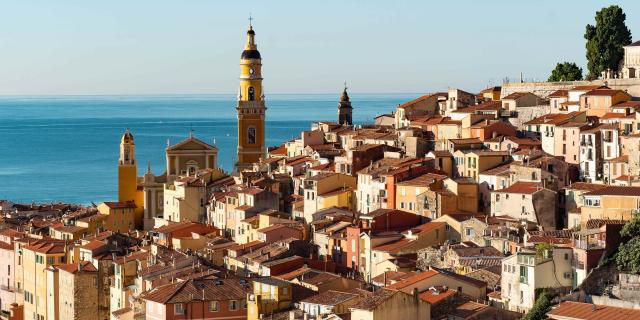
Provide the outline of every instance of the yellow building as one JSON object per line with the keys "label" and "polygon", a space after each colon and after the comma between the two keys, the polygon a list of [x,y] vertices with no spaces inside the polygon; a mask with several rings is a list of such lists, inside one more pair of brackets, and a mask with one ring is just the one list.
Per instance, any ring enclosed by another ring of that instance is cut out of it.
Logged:
{"label": "yellow building", "polygon": [[292,284],[285,281],[273,278],[258,278],[253,280],[253,293],[248,293],[247,304],[247,320],[256,320],[262,318],[260,315],[266,315],[282,309],[288,308],[292,302]]}
{"label": "yellow building", "polygon": [[582,194],[583,198],[583,205],[581,208],[581,225],[585,228],[587,220],[596,219],[629,220],[640,211],[640,187],[620,186],[609,186],[607,187]]}
{"label": "yellow building", "polygon": [[24,286],[23,294],[24,296],[24,313],[25,319],[52,320],[59,319],[57,299],[59,287],[57,281],[49,281],[48,277],[47,268],[49,267],[68,263],[68,253],[72,244],[68,244],[67,241],[63,241],[51,239],[32,240],[29,244],[22,245],[22,279]]}
{"label": "yellow building", "polygon": [[509,160],[510,156],[508,151],[471,150],[458,150],[454,152],[454,156],[456,169],[456,176],[461,177],[469,177],[478,183],[480,173],[487,170],[494,168]]}
{"label": "yellow building", "polygon": [[135,228],[142,228],[144,207],[144,192],[142,188],[138,188],[137,166],[137,162],[135,158],[135,145],[133,136],[127,128],[122,137],[120,145],[120,155],[118,165],[118,201],[121,202],[133,201],[136,205],[135,214]]}
{"label": "yellow building", "polygon": [[501,87],[499,86],[493,86],[495,87],[490,87],[481,91],[480,93],[482,96],[483,100],[488,101],[496,101],[500,100],[501,92]]}
{"label": "yellow building", "polygon": [[443,185],[443,180],[447,177],[442,175],[428,173],[418,177],[398,183],[397,187],[395,208],[405,211],[411,212],[415,214],[422,215],[423,213],[423,207],[419,200],[420,196],[427,192],[442,189]]}
{"label": "yellow building", "polygon": [[115,232],[126,233],[135,229],[134,217],[136,206],[134,202],[105,202],[98,205],[98,209],[99,213],[106,216],[103,225],[106,229]]}
{"label": "yellow building", "polygon": [[261,56],[258,50],[255,41],[255,33],[250,24],[247,34],[247,42],[241,56],[240,68],[241,70],[237,109],[238,117],[238,134],[237,165],[238,171],[247,168],[251,168],[252,164],[266,155],[265,144],[265,119],[266,109],[262,84],[263,79],[261,73]]}
{"label": "yellow building", "polygon": [[313,221],[312,215],[320,210],[332,207],[345,207],[350,209],[354,207],[355,202],[353,198],[353,191],[357,186],[357,178],[346,174],[329,172],[324,172],[312,177],[306,178],[303,183],[304,205],[304,218],[307,223]]}

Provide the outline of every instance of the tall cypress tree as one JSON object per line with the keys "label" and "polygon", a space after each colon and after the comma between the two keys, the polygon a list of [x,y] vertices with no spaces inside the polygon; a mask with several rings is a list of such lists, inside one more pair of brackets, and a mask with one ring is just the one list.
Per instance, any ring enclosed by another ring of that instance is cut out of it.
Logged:
{"label": "tall cypress tree", "polygon": [[632,39],[630,31],[625,24],[626,16],[622,9],[617,4],[604,8],[597,12],[595,18],[596,22],[595,26],[589,24],[586,27],[586,31],[584,36],[587,41],[586,46],[587,51],[586,56],[588,62],[587,66],[591,78],[596,78],[606,69],[618,70],[619,63],[624,55],[624,51],[623,46],[630,44]]}

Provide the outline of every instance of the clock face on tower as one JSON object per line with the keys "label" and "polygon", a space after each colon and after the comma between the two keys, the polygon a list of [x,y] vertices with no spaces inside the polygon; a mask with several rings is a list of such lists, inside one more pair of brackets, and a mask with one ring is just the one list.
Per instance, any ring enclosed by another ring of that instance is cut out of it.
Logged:
{"label": "clock face on tower", "polygon": [[254,69],[252,68],[250,68],[249,71],[250,74],[253,74],[254,73]]}

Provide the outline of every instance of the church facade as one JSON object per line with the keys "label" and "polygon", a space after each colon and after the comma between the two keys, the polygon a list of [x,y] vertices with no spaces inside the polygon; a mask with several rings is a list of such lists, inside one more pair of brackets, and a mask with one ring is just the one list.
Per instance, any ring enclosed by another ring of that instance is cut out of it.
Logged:
{"label": "church facade", "polygon": [[135,219],[136,228],[147,230],[153,229],[156,224],[156,220],[160,218],[164,219],[165,206],[170,207],[175,206],[176,201],[180,201],[179,197],[173,197],[174,182],[182,177],[194,176],[198,172],[204,169],[217,169],[218,149],[214,146],[196,138],[191,131],[186,139],[174,145],[169,145],[166,149],[166,171],[162,174],[157,176],[152,174],[149,165],[145,174],[141,177],[137,177],[137,162],[135,156],[135,143],[132,133],[127,129],[123,135],[120,145],[120,156],[118,164],[118,202],[132,201],[136,204]]}

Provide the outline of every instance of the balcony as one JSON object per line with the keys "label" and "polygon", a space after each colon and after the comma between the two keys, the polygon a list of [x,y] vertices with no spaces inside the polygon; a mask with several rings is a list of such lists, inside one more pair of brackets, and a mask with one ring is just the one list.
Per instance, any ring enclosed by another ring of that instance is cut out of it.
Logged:
{"label": "balcony", "polygon": [[18,293],[22,293],[22,290],[15,287],[14,286],[0,285],[0,290],[10,292]]}
{"label": "balcony", "polygon": [[594,241],[578,240],[574,240],[573,246],[577,249],[590,250],[605,249],[606,245],[607,244],[603,241]]}

